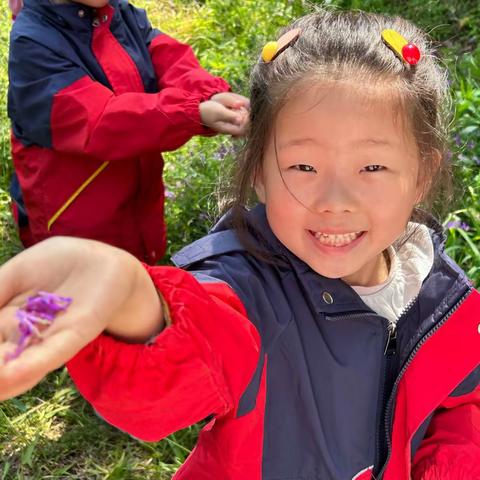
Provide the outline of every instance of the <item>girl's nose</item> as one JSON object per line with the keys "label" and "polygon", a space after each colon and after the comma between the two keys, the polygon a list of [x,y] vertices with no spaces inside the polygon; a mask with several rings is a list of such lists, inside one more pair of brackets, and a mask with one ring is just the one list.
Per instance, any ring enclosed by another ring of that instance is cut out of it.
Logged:
{"label": "girl's nose", "polygon": [[319,180],[317,187],[311,194],[311,209],[320,213],[338,213],[353,212],[356,207],[356,203],[351,186],[345,179],[338,175],[330,175],[326,178]]}

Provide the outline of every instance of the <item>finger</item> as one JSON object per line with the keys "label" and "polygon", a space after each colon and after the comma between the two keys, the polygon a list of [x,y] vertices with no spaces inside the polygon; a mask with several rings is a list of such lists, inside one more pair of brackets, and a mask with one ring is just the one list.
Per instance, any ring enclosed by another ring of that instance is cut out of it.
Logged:
{"label": "finger", "polygon": [[[21,287],[22,279],[21,263],[19,264],[17,257],[14,257],[0,267],[0,307],[11,302],[13,298],[17,296],[22,289]],[[21,304],[18,300],[17,303]]]}
{"label": "finger", "polygon": [[[45,284],[45,270],[57,263],[57,255],[62,246],[62,242],[66,242],[59,237],[55,237],[41,242],[23,251],[8,261],[0,267],[0,307],[15,300],[15,304],[21,304],[29,296],[33,293],[33,287],[39,287]],[[49,279],[52,285],[59,283],[55,280]],[[61,266],[67,267],[66,262],[62,262]],[[66,243],[70,243],[67,239]]]}
{"label": "finger", "polygon": [[250,99],[242,95],[237,94],[233,93],[232,95],[236,96],[238,108],[244,108],[248,110],[250,110]]}
{"label": "finger", "polygon": [[231,92],[223,92],[213,96],[211,99],[223,105],[228,108],[233,109],[245,108],[248,109],[250,108],[250,101],[247,97]]}
{"label": "finger", "polygon": [[0,348],[0,401],[16,396],[27,391],[36,385],[50,372],[62,366],[77,353],[84,345],[83,339],[77,335],[76,331],[69,329],[65,329],[55,334],[46,338],[41,342],[30,346],[17,358],[9,361],[5,363],[5,354],[15,348],[14,344],[3,344]]}
{"label": "finger", "polygon": [[15,315],[18,306],[14,306],[10,304],[0,310],[0,345],[4,342],[11,341],[16,341],[20,335],[20,332],[18,326],[19,322]]}
{"label": "finger", "polygon": [[235,125],[241,124],[243,117],[241,113],[237,111],[231,110],[220,104],[218,106],[215,110],[215,123],[229,123]]}

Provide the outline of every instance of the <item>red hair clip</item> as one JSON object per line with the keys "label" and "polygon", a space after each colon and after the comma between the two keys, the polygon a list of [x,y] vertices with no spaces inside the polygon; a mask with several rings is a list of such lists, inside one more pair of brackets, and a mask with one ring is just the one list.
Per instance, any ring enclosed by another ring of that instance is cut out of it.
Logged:
{"label": "red hair clip", "polygon": [[392,29],[384,29],[381,34],[383,40],[388,47],[402,60],[410,65],[416,65],[420,59],[421,55],[419,50],[417,46],[412,43],[410,43],[400,34],[396,31]]}

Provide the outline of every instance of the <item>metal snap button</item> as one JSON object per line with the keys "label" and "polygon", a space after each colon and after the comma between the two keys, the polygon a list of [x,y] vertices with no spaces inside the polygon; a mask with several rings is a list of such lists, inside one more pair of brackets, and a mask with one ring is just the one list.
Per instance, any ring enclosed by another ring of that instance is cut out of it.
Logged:
{"label": "metal snap button", "polygon": [[100,24],[100,22],[98,18],[94,18],[93,22],[92,20],[92,24],[94,27],[98,27]]}
{"label": "metal snap button", "polygon": [[78,11],[78,15],[80,18],[84,18],[86,14],[85,10],[81,9]]}
{"label": "metal snap button", "polygon": [[101,20],[103,23],[107,22],[109,17],[107,16],[109,15],[103,15]]}
{"label": "metal snap button", "polygon": [[323,300],[325,303],[330,305],[334,303],[334,300],[332,295],[328,292],[323,292],[322,296]]}

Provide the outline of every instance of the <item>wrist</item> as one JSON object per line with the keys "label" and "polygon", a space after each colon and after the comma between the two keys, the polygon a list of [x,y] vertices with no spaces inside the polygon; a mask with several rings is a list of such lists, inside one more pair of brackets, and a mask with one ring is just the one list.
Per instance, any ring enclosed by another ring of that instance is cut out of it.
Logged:
{"label": "wrist", "polygon": [[154,336],[160,333],[165,327],[164,311],[162,305],[163,300],[152,281],[146,269],[137,260],[132,258],[133,265],[128,266],[134,271],[131,274],[133,279],[132,284],[131,293],[122,308],[122,311],[117,314],[107,326],[106,333],[130,343],[145,343]]}

